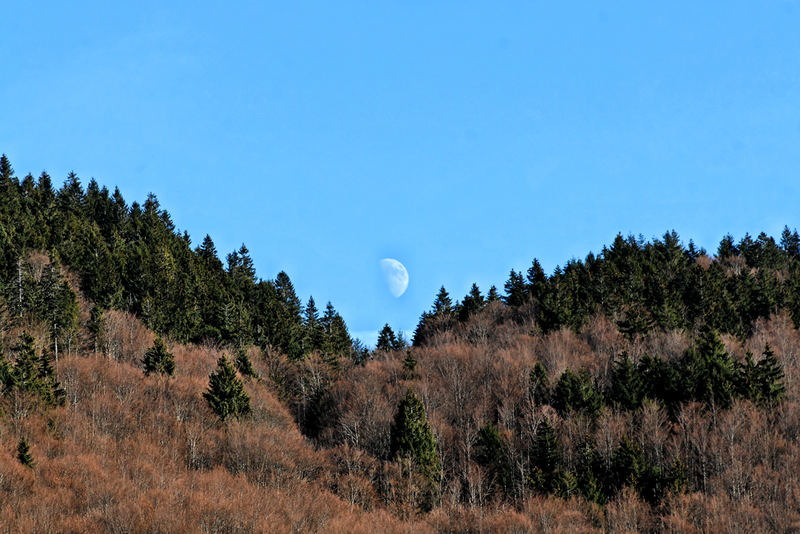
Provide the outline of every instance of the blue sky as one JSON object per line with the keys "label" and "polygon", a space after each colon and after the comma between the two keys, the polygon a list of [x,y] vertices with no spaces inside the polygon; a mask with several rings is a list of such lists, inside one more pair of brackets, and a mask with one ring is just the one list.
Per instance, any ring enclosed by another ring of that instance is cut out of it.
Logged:
{"label": "blue sky", "polygon": [[[724,233],[779,233],[784,224],[800,227],[800,5],[799,1],[646,3],[642,2],[231,2],[141,2],[79,2],[17,2],[4,7],[0,47],[0,151],[7,153],[19,175],[47,170],[58,183],[73,169],[83,180],[118,186],[130,202],[152,191],[197,244],[207,232],[225,254],[246,242],[262,278],[286,269],[303,299],[331,300],[356,334],[369,341],[384,323],[410,331],[442,283],[459,299],[474,280],[484,289],[503,284],[511,268],[524,269],[538,256],[547,270],[610,242],[617,232],[659,236],[669,229],[713,251]],[[378,259],[395,257],[407,266],[411,280],[407,293],[395,300],[381,282]]]}

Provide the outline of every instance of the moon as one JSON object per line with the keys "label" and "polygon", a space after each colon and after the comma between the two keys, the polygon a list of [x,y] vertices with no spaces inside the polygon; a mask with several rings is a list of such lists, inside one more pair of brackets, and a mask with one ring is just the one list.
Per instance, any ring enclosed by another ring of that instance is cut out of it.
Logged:
{"label": "moon", "polygon": [[409,280],[408,272],[403,264],[396,259],[388,258],[380,259],[380,266],[383,273],[384,280],[387,285],[390,292],[395,298],[399,298],[406,290],[408,286]]}

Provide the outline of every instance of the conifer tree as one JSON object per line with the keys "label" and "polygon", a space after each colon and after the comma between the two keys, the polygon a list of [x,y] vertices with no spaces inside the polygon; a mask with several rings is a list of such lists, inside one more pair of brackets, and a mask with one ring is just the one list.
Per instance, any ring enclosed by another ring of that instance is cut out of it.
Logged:
{"label": "conifer tree", "polygon": [[711,407],[728,408],[735,393],[736,380],[735,365],[718,336],[712,329],[705,328],[701,333],[694,347],[688,351],[683,363],[687,385],[693,399],[705,403]]}
{"label": "conifer tree", "polygon": [[546,419],[537,428],[531,452],[534,470],[534,478],[533,483],[541,491],[551,491],[553,487],[554,476],[561,463],[560,443],[554,429]]}
{"label": "conifer tree", "polygon": [[168,351],[162,338],[159,335],[155,340],[153,346],[146,351],[143,361],[145,375],[149,375],[152,373],[161,374],[169,376],[173,376],[175,368],[174,355]]}
{"label": "conifer tree", "polygon": [[608,394],[608,398],[611,403],[615,404],[623,409],[630,411],[636,410],[641,405],[642,399],[642,389],[641,376],[625,350],[613,363],[611,374],[611,386]]}
{"label": "conifer tree", "polygon": [[756,401],[766,405],[772,405],[779,401],[785,392],[785,386],[783,382],[784,374],[782,367],[774,353],[768,344],[766,344],[763,353],[763,358],[758,362],[756,370]]}
{"label": "conifer tree", "polygon": [[241,418],[250,414],[250,398],[244,390],[243,383],[238,377],[234,368],[224,356],[218,360],[216,371],[211,373],[208,390],[202,394],[212,410],[224,422],[230,417]]}
{"label": "conifer tree", "polygon": [[476,442],[475,459],[478,464],[487,468],[491,477],[493,486],[497,487],[507,494],[510,493],[512,482],[512,467],[508,455],[506,444],[495,427],[491,423],[487,423],[478,433]]}
{"label": "conifer tree", "polygon": [[529,376],[530,386],[530,392],[535,403],[539,405],[549,404],[551,397],[551,393],[548,376],[541,362],[537,362],[533,369],[531,371]]}
{"label": "conifer tree", "polygon": [[577,375],[567,368],[562,374],[553,391],[553,406],[563,417],[573,412],[582,413],[594,420],[599,415],[603,405],[603,398],[593,380],[587,371],[583,370]]}
{"label": "conifer tree", "polygon": [[507,305],[515,307],[524,304],[528,298],[528,288],[523,277],[522,273],[518,273],[513,268],[510,272],[509,279],[504,286],[506,294],[505,301]]}
{"label": "conifer tree", "polygon": [[425,478],[432,482],[438,482],[440,474],[440,461],[436,443],[421,400],[416,395],[410,387],[407,393],[400,403],[391,428],[390,443],[390,452],[393,459],[407,458],[413,462]]}
{"label": "conifer tree", "polygon": [[497,302],[501,300],[501,298],[499,294],[495,285],[492,285],[489,289],[486,300],[488,304],[489,303]]}
{"label": "conifer tree", "polygon": [[235,364],[236,368],[242,376],[247,376],[253,378],[259,378],[253,367],[252,362],[249,357],[247,351],[244,347],[240,347],[237,351],[237,354],[235,360]]}
{"label": "conifer tree", "polygon": [[450,314],[453,310],[453,305],[450,297],[444,286],[441,286],[432,307],[432,311],[433,315],[438,316]]}
{"label": "conifer tree", "polygon": [[469,317],[471,315],[483,309],[485,302],[483,297],[477,284],[473,283],[467,296],[464,297],[458,311],[459,321],[466,321]]}
{"label": "conifer tree", "polygon": [[17,448],[17,458],[20,463],[24,466],[30,468],[36,466],[30,451],[30,445],[24,437],[20,439]]}
{"label": "conifer tree", "polygon": [[406,349],[406,356],[403,361],[403,367],[406,372],[407,379],[412,379],[414,378],[417,365],[417,361],[415,358],[411,349]]}
{"label": "conifer tree", "polygon": [[378,337],[376,345],[376,350],[384,352],[389,352],[397,349],[398,345],[398,340],[393,330],[387,323],[382,329]]}

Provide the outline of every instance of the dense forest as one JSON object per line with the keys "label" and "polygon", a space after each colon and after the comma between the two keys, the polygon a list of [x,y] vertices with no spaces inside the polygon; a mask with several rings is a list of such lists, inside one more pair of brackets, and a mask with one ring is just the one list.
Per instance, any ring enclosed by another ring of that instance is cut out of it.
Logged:
{"label": "dense forest", "polygon": [[800,235],[787,227],[777,241],[766,234],[724,237],[713,255],[669,231],[658,239],[618,235],[609,247],[546,273],[535,258],[526,272],[512,270],[501,292],[493,285],[484,295],[477,284],[459,301],[442,287],[408,342],[386,324],[373,351],[350,337],[344,320],[330,303],[320,313],[312,297],[304,305],[283,271],[273,280],[259,279],[245,245],[221,259],[209,235],[195,248],[151,194],[141,206],[91,181],[84,187],[74,173],[57,190],[48,175],[17,177],[5,155],[0,160],[0,525],[2,532],[169,531],[228,532],[790,532],[800,528],[800,387]]}

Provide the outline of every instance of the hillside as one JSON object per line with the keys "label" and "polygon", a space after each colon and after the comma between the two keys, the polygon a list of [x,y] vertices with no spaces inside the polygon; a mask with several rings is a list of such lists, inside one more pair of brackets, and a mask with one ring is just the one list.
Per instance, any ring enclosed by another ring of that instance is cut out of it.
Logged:
{"label": "hillside", "polygon": [[[494,286],[484,295],[477,286],[457,302],[442,287],[430,310],[423,312],[411,346],[386,325],[373,352],[350,339],[344,319],[329,304],[321,316],[312,298],[303,306],[285,272],[270,281],[258,278],[245,245],[228,255],[223,265],[209,236],[195,249],[152,194],[142,206],[91,182],[85,190],[73,173],[56,192],[48,176],[17,178],[5,155],[0,160],[0,383],[0,503],[0,530],[7,532],[165,531],[198,532],[687,532],[792,531],[800,527],[799,445],[800,236],[786,227],[778,242],[766,235],[723,238],[715,254],[682,243],[673,231],[655,240],[619,236],[598,254],[570,261],[547,276],[536,259],[525,274],[512,270],[501,295]],[[249,410],[219,409],[209,398],[225,398],[239,387]],[[214,382],[229,361],[229,381],[215,390]]]}

